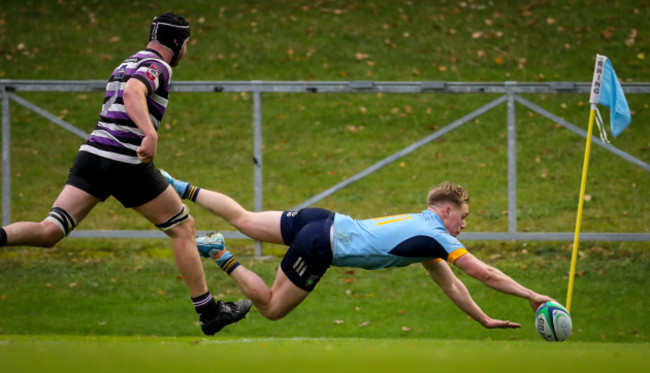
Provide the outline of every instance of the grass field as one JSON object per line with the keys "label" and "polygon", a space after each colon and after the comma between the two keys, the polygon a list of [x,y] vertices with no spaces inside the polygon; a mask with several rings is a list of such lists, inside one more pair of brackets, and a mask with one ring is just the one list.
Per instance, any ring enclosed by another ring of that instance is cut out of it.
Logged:
{"label": "grass field", "polygon": [[59,372],[171,372],[212,369],[220,371],[271,372],[419,372],[442,371],[467,372],[546,372],[550,370],[562,372],[642,372],[649,356],[647,346],[635,344],[587,343],[512,342],[495,341],[491,342],[419,339],[298,338],[262,338],[240,339],[222,338],[209,340],[183,337],[171,338],[129,337],[41,337],[3,336],[0,340],[0,358],[5,373],[36,371]]}

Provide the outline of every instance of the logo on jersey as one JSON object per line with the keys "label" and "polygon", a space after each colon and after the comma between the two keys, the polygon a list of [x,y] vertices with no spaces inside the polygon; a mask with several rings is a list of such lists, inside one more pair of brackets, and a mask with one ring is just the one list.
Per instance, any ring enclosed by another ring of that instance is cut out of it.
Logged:
{"label": "logo on jersey", "polygon": [[146,76],[149,80],[154,81],[157,79],[161,72],[159,68],[155,65],[153,64],[149,66],[149,67],[145,74],[146,74]]}
{"label": "logo on jersey", "polygon": [[117,80],[122,79],[125,73],[126,67],[128,65],[124,64],[122,65],[121,65],[115,77]]}

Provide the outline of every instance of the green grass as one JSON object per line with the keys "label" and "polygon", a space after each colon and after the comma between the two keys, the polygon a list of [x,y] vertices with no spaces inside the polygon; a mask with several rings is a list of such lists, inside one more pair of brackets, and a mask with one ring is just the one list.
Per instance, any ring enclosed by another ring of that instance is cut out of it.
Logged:
{"label": "green grass", "polygon": [[382,372],[395,371],[428,372],[432,369],[446,371],[518,372],[547,372],[550,368],[561,371],[576,372],[636,371],[645,364],[648,357],[647,346],[635,344],[587,343],[583,342],[571,343],[523,342],[405,339],[305,338],[258,338],[244,339],[224,338],[209,340],[184,337],[169,338],[145,337],[31,337],[10,336],[0,339],[0,357],[7,373],[30,371],[78,372],[91,370],[95,372],[168,372],[205,369],[206,363],[220,370],[283,372]]}
{"label": "green grass", "polygon": [[[5,249],[0,257],[0,335],[82,335],[201,336],[183,280],[179,278],[166,240],[156,242],[123,250],[88,248],[80,250]],[[512,330],[487,330],[468,318],[449,301],[419,265],[404,268],[372,271],[331,268],[313,293],[295,310],[282,320],[271,323],[254,310],[247,319],[219,333],[225,337],[251,337],[412,338],[540,341],[534,328],[533,313],[526,301],[494,292],[465,275],[458,273],[479,305],[491,316],[521,323],[523,328]],[[604,244],[581,252],[574,292],[572,315],[575,327],[571,341],[586,342],[647,343],[650,328],[647,272],[650,268],[648,252],[630,243],[627,248]],[[548,244],[530,244],[515,250],[513,244],[503,244],[500,249],[477,247],[474,252],[527,286],[564,302],[566,295],[570,248]],[[227,300],[241,299],[241,295],[232,281],[213,264],[206,261],[205,270],[208,283],[214,295]],[[246,266],[259,273],[268,284],[273,281],[280,258],[257,259],[235,252]]]}

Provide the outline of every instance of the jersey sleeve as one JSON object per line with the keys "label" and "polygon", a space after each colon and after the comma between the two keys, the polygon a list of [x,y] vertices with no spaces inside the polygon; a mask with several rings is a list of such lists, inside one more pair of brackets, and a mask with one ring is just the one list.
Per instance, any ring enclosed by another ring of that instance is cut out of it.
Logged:
{"label": "jersey sleeve", "polygon": [[443,246],[447,253],[447,258],[445,258],[448,262],[452,264],[460,257],[468,253],[466,249],[463,244],[454,237],[446,233],[437,237],[439,243]]}
{"label": "jersey sleeve", "polygon": [[133,77],[139,80],[147,86],[148,90],[148,94],[157,91],[161,84],[161,79],[166,79],[164,78],[170,74],[165,74],[166,66],[156,61],[146,61],[140,65],[134,73]]}

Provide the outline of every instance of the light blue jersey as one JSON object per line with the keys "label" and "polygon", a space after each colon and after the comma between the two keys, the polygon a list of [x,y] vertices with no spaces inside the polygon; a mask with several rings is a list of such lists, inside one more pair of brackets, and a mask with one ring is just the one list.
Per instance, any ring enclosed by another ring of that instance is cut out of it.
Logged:
{"label": "light blue jersey", "polygon": [[458,257],[467,253],[463,245],[447,231],[439,215],[429,210],[425,210],[420,213],[414,214],[404,214],[361,220],[356,220],[344,214],[336,213],[332,228],[333,266],[342,267],[358,267],[366,269],[375,269],[391,267],[401,267],[434,259],[442,259],[453,263]]}

